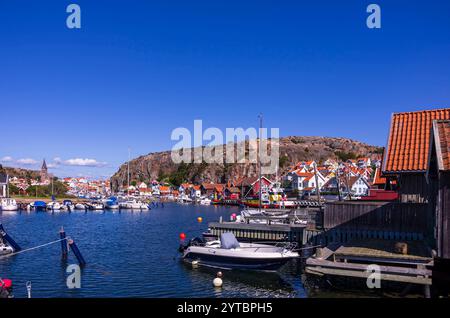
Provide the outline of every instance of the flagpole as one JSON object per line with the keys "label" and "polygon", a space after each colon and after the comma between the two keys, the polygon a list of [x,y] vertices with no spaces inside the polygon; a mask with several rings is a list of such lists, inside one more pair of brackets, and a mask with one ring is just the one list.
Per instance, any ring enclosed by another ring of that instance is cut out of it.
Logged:
{"label": "flagpole", "polygon": [[259,117],[260,121],[259,136],[258,162],[259,176],[259,211],[261,211],[262,203],[262,182],[261,163],[261,142],[262,134],[263,116],[261,112],[258,117]]}

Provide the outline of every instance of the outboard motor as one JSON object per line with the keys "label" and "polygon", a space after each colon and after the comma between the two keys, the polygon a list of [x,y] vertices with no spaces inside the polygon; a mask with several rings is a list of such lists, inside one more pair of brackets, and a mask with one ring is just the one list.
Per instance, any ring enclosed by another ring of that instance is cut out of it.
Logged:
{"label": "outboard motor", "polygon": [[186,245],[180,244],[178,251],[181,253],[183,253],[187,248],[191,246],[202,245],[205,243],[203,239],[198,237],[194,237],[196,238],[191,239]]}

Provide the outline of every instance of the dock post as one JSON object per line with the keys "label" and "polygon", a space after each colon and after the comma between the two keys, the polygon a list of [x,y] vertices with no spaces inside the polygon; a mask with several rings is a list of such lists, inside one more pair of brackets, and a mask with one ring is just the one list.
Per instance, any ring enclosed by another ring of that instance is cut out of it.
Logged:
{"label": "dock post", "polygon": [[62,259],[62,260],[66,260],[67,259],[68,251],[67,245],[66,234],[63,227],[61,226],[60,234],[61,244],[61,249],[62,255],[61,253]]}
{"label": "dock post", "polygon": [[3,240],[7,242],[14,250],[16,252],[21,250],[21,247],[8,235],[4,229],[2,224],[0,224],[0,234],[3,238]]}
{"label": "dock post", "polygon": [[82,267],[86,265],[86,263],[77,246],[73,240],[72,239],[68,239],[68,243],[70,248],[76,257],[81,268]]}
{"label": "dock post", "polygon": [[424,285],[424,298],[431,298],[430,285]]}

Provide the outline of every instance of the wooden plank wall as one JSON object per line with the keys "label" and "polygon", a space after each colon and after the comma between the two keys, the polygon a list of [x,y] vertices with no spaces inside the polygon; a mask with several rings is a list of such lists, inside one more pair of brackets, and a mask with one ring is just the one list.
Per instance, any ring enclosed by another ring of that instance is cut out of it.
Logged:
{"label": "wooden plank wall", "polygon": [[440,200],[439,204],[438,209],[440,209],[439,213],[438,236],[438,240],[440,241],[438,255],[443,258],[450,259],[450,172],[442,172],[440,178],[440,187],[439,192]]}
{"label": "wooden plank wall", "polygon": [[355,229],[361,231],[384,231],[410,233],[421,233],[425,236],[430,233],[427,224],[429,222],[428,215],[429,210],[427,204],[421,203],[380,202],[335,202],[326,205],[324,211],[324,228],[328,230],[336,228],[343,230]]}
{"label": "wooden plank wall", "polygon": [[398,179],[399,183],[399,191],[400,201],[405,203],[409,202],[414,203],[422,203],[426,202],[429,196],[430,190],[427,184],[426,180],[425,173],[410,173],[406,174],[400,174]]}

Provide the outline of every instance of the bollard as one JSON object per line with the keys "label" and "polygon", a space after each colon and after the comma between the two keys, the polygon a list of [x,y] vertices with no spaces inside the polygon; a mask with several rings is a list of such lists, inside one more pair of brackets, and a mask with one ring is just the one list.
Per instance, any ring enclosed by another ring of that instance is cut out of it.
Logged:
{"label": "bollard", "polygon": [[31,298],[31,287],[32,289],[31,281],[27,281],[26,285],[28,298]]}
{"label": "bollard", "polygon": [[62,260],[66,260],[67,259],[68,251],[66,238],[66,234],[63,227],[61,227],[60,234],[61,244]]}
{"label": "bollard", "polygon": [[68,243],[70,248],[76,257],[81,268],[82,267],[86,265],[86,263],[77,246],[73,240],[72,239],[68,239]]}

